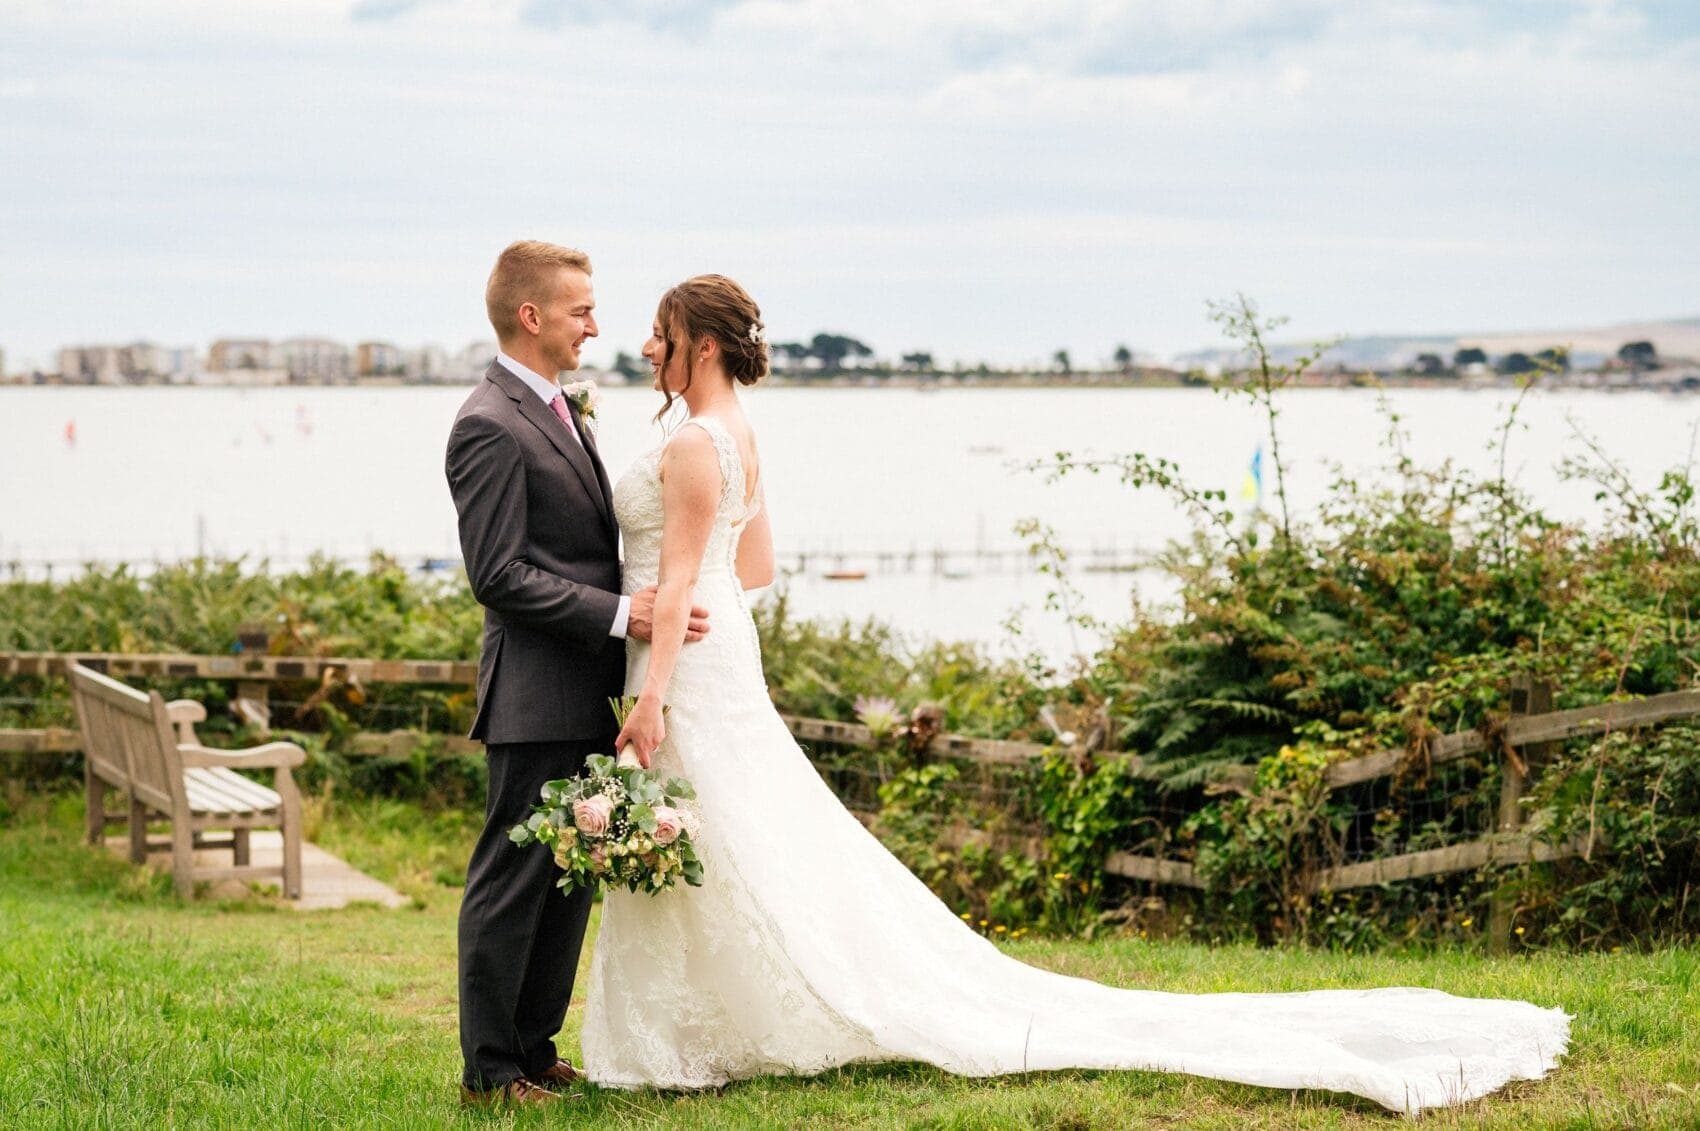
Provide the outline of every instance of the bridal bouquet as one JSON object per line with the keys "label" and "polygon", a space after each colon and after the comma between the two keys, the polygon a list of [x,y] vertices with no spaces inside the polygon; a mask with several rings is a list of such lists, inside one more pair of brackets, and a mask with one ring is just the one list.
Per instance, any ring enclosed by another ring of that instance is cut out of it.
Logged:
{"label": "bridal bouquet", "polygon": [[[681,778],[663,780],[658,771],[644,769],[624,753],[618,760],[606,755],[590,755],[583,775],[546,783],[531,817],[510,829],[509,837],[517,846],[538,843],[548,846],[563,874],[556,885],[563,889],[602,884],[653,894],[673,888],[679,880],[700,887],[704,871],[690,840],[696,817],[684,803],[696,797],[688,781]],[[617,716],[625,704],[615,703]]]}

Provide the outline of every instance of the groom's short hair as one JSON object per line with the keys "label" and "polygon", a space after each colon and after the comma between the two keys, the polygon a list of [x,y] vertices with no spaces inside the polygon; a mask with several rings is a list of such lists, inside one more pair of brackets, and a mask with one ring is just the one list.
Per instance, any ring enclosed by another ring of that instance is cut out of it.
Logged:
{"label": "groom's short hair", "polygon": [[501,252],[489,277],[486,290],[487,314],[499,340],[508,341],[519,333],[518,307],[526,302],[541,303],[550,298],[561,269],[572,269],[591,274],[591,261],[583,251],[536,240],[520,240],[511,244]]}

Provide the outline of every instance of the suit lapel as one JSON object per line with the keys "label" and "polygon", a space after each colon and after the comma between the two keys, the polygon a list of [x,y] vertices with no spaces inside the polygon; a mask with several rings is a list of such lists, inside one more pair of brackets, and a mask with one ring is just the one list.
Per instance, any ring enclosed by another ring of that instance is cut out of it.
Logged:
{"label": "suit lapel", "polygon": [[521,415],[541,432],[574,469],[587,493],[593,500],[605,523],[613,524],[612,505],[592,457],[586,448],[563,433],[564,425],[531,389],[497,361],[492,361],[486,377],[497,384],[516,405]]}
{"label": "suit lapel", "polygon": [[606,517],[613,520],[613,503],[611,489],[605,469],[595,442],[593,430],[588,426],[576,404],[569,399],[569,409],[585,448],[588,452],[604,499]]}

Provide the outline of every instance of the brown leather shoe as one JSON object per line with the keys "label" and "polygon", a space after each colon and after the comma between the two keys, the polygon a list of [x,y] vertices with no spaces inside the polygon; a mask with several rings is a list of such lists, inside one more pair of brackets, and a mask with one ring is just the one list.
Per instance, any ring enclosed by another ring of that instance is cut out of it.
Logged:
{"label": "brown leather shoe", "polygon": [[559,1094],[525,1077],[519,1077],[501,1086],[483,1091],[476,1091],[461,1085],[461,1102],[463,1106],[497,1105],[510,1106],[541,1106],[555,1102],[561,1098]]}
{"label": "brown leather shoe", "polygon": [[538,1084],[558,1090],[577,1084],[584,1079],[583,1074],[565,1059],[557,1059],[553,1066],[533,1075],[532,1079]]}

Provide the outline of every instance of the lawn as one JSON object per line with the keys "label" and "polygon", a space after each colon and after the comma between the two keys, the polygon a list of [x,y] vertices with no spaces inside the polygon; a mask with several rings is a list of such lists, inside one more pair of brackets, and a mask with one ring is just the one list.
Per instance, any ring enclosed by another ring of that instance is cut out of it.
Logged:
{"label": "lawn", "polygon": [[[261,896],[233,903],[178,902],[167,883],[79,843],[79,798],[13,798],[0,815],[0,1127],[562,1127],[1271,1128],[1397,1127],[1405,1122],[1366,1102],[1324,1093],[1290,1093],[1153,1073],[1057,1073],[968,1081],[914,1065],[859,1067],[808,1080],[774,1079],[743,1083],[713,1095],[677,1096],[597,1091],[546,1113],[467,1113],[458,1108],[454,981],[456,884],[472,832],[467,819],[395,801],[344,800],[314,805],[309,829],[317,841],[414,896],[413,908],[296,914]],[[1468,995],[1525,997],[1576,1014],[1572,1053],[1549,1080],[1519,1084],[1466,1108],[1433,1112],[1421,1122],[1435,1127],[1694,1127],[1700,1119],[1700,948],[1609,954],[1533,954],[1505,960],[1456,951],[1362,956],[1123,940],[1025,940],[1002,944],[1010,954],[1039,965],[1123,985],[1197,992],[1417,984]],[[581,1010],[575,1002],[565,1045],[575,1047]]]}

